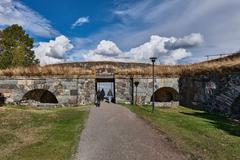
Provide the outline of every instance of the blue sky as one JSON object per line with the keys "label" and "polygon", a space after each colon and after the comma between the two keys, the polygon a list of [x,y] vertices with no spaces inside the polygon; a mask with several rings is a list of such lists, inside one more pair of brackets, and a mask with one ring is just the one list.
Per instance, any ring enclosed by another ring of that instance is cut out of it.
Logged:
{"label": "blue sky", "polygon": [[28,0],[0,0],[0,27],[3,28],[9,25],[14,24],[22,25],[27,32],[35,39],[35,46],[34,50],[36,55],[40,60],[41,64],[58,63],[76,61],[96,61],[100,60],[113,61],[126,61],[149,62],[148,58],[154,56],[158,56],[158,63],[168,64],[189,63],[204,60],[206,55],[210,54],[229,53],[238,51],[240,42],[240,1],[238,0],[170,0],[66,0],[42,0],[38,1]]}
{"label": "blue sky", "polygon": [[[27,0],[22,0],[22,2],[48,19],[51,23],[53,27],[63,34],[70,37],[86,37],[96,32],[103,27],[112,23],[115,23],[115,21],[108,21],[108,16],[111,11],[111,8],[114,7],[114,2],[111,0],[106,0],[102,1],[96,0],[88,0],[84,1],[74,0],[50,0],[52,1],[46,0],[37,1]],[[91,24],[86,24],[78,28],[71,29],[71,25],[80,17],[89,17],[91,20]],[[107,19],[103,19],[104,16]]]}

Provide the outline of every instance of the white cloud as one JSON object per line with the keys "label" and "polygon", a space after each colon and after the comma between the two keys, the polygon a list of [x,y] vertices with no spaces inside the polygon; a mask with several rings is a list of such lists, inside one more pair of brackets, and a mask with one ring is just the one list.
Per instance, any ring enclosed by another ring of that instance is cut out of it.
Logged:
{"label": "white cloud", "polygon": [[114,42],[110,41],[102,40],[99,44],[95,50],[89,51],[92,52],[95,56],[95,54],[105,56],[114,57],[119,56],[119,53],[120,55],[122,51],[120,50]]}
{"label": "white cloud", "polygon": [[[176,64],[181,60],[192,55],[186,48],[199,46],[203,41],[203,37],[198,33],[194,33],[196,34],[191,34],[182,38],[169,37],[163,37],[156,35],[151,36],[150,41],[147,42],[135,48],[133,48],[126,52],[121,51],[115,43],[111,41],[102,40],[98,45],[96,49],[82,52],[79,52],[79,58],[84,61],[117,61],[148,62],[150,57],[155,56],[163,64]],[[74,57],[78,54],[74,53]],[[170,48],[169,46],[176,46]]]}
{"label": "white cloud", "polygon": [[78,26],[82,26],[83,24],[88,23],[90,22],[89,17],[80,17],[76,22],[72,24],[72,28],[74,28]]}
{"label": "white cloud", "polygon": [[[133,48],[128,51],[122,51],[113,41],[105,40],[100,41],[95,49],[87,50],[79,48],[79,50],[73,47],[73,46],[68,38],[64,36],[60,36],[55,39],[48,42],[41,42],[38,47],[34,48],[36,56],[40,61],[41,65],[49,64],[54,63],[59,63],[75,61],[107,61],[140,62],[149,62],[149,57],[155,56],[161,64],[176,64],[181,60],[192,55],[191,52],[187,51],[187,48],[191,47],[195,47],[199,45],[203,42],[203,38],[200,33],[195,33],[189,35],[182,38],[170,37],[163,37],[156,35],[152,35],[149,41],[137,47]],[[82,45],[82,41],[89,41],[84,39],[75,39],[75,43],[79,41]],[[176,47],[168,47],[170,46],[178,46]]]}
{"label": "white cloud", "polygon": [[176,64],[178,61],[183,59],[184,58],[192,56],[192,54],[191,53],[186,51],[186,49],[181,48],[179,49],[178,49],[170,51],[169,52],[168,54],[162,57],[159,57],[159,60],[161,64]]}
{"label": "white cloud", "polygon": [[166,46],[166,48],[170,49],[185,48],[189,48],[195,46],[197,46],[203,43],[203,36],[199,33],[193,33],[189,35],[179,39],[174,38],[173,37],[171,41],[169,41],[165,44]]}
{"label": "white cloud", "polygon": [[38,36],[45,37],[55,37],[53,36],[59,35],[58,31],[53,28],[48,20],[42,17],[41,15],[34,11],[29,8],[19,1],[11,0],[1,0],[0,3],[0,26],[6,26],[14,24],[18,24],[22,26],[28,31]]}
{"label": "white cloud", "polygon": [[81,58],[85,61],[104,61],[102,60],[109,61],[114,61],[118,59],[120,59],[119,58],[123,52],[120,50],[114,42],[105,40],[101,40],[96,49],[92,50],[90,50],[86,53],[86,51],[84,51],[85,53],[81,53],[79,54],[83,54]]}
{"label": "white cloud", "polygon": [[[169,37],[163,37],[155,35],[151,36],[150,41],[145,43],[142,45],[138,47],[132,49],[124,54],[127,55],[137,61],[148,61],[149,57],[153,57],[151,56],[157,57],[161,64],[176,64],[178,61],[190,56],[191,56],[191,52],[187,52],[185,48],[194,47],[199,45],[203,42],[202,38],[199,41],[196,37],[203,37],[199,34],[191,34],[191,35],[186,36],[183,38],[177,38],[173,37],[167,38]],[[174,46],[176,45],[176,49],[175,47],[169,48],[169,45]]]}
{"label": "white cloud", "polygon": [[63,36],[56,37],[56,39],[55,40],[51,40],[48,42],[40,42],[38,47],[37,47],[33,49],[35,53],[36,57],[36,58],[40,60],[40,64],[43,65],[55,63],[59,63],[64,62],[64,57],[67,51],[70,51],[73,47],[73,46],[68,38],[62,35]]}

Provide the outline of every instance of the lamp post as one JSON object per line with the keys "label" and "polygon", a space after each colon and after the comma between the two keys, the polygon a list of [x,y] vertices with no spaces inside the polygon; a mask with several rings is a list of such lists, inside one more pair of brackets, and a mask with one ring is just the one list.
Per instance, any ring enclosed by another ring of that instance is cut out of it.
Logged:
{"label": "lamp post", "polygon": [[137,105],[137,88],[139,84],[139,82],[137,81],[135,81],[134,84],[136,88],[136,92],[135,105]]}
{"label": "lamp post", "polygon": [[152,97],[152,114],[154,112],[155,106],[155,98],[154,94],[155,88],[154,90],[155,85],[154,82],[155,82],[154,67],[155,62],[157,58],[155,57],[150,57],[150,59],[152,62],[152,78],[153,82],[152,91],[153,92]]}

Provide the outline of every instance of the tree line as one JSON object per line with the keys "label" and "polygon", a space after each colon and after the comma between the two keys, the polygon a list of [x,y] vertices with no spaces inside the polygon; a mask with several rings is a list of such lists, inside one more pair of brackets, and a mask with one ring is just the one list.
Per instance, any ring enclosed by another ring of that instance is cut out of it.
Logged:
{"label": "tree line", "polygon": [[33,49],[32,51],[33,47],[34,40],[31,38],[29,36],[23,29],[22,27],[16,24],[13,25],[8,27],[2,30],[0,30],[0,69],[4,69],[13,67],[22,66],[27,66],[39,64],[39,60],[37,59],[36,58]]}

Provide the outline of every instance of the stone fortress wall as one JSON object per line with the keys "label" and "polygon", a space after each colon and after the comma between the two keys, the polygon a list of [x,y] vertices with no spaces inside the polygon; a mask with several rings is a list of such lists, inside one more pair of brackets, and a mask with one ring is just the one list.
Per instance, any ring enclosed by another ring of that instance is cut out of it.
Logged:
{"label": "stone fortress wall", "polygon": [[[93,79],[85,78],[87,79],[79,78],[72,78],[50,77],[37,77],[33,78],[25,77],[16,77],[10,78],[6,77],[0,79],[0,93],[3,93],[6,98],[6,103],[15,103],[19,102],[23,99],[24,95],[31,91],[39,89],[42,89],[51,92],[57,99],[59,104],[88,104],[92,103],[94,98],[95,92],[95,80]],[[39,96],[44,96],[42,95],[36,95]]]}
{"label": "stone fortress wall", "polygon": [[[152,95],[152,76],[131,76],[129,75],[115,76],[115,69],[126,69],[130,67],[137,67],[142,68],[151,66],[148,64],[139,64],[99,62],[92,62],[90,63],[82,63],[70,64],[74,67],[82,67],[88,69],[94,68],[97,73],[93,76],[85,75],[87,76],[69,77],[60,76],[38,77],[0,77],[0,94],[6,98],[6,103],[17,103],[22,100],[28,95],[38,96],[40,100],[51,94],[56,97],[58,104],[93,104],[95,97],[97,79],[113,79],[115,86],[115,95],[116,103],[127,103],[150,104]],[[170,102],[179,101],[181,105],[189,107],[195,107],[206,110],[210,112],[219,112],[231,115],[240,115],[240,72],[237,70],[232,70],[223,73],[213,72],[209,72],[192,75],[183,75],[179,77],[169,77],[156,76],[154,89],[155,91],[155,100],[158,102]],[[137,80],[139,83],[136,96],[136,88],[134,84]],[[31,91],[35,91],[37,92],[29,93]]]}
{"label": "stone fortress wall", "polygon": [[220,73],[218,72],[214,72],[202,74],[191,76],[182,76],[179,80],[179,86],[180,104],[184,106],[192,107],[196,107],[210,112],[218,112],[234,116],[240,116],[240,71],[231,71],[229,72],[224,72]]}
{"label": "stone fortress wall", "polygon": [[[10,77],[5,77],[0,79],[0,93],[3,93],[6,98],[6,103],[17,103],[24,99],[24,95],[31,91],[42,89],[48,91],[54,95],[58,101],[59,104],[81,104],[81,105],[94,103],[95,94],[96,90],[95,86],[96,80],[93,78],[85,78],[81,77],[77,78],[72,78],[50,77],[37,77],[33,78],[25,77],[16,77],[8,78]],[[132,93],[135,91],[135,87],[132,82],[139,81],[138,92],[138,103],[145,104],[150,103],[152,94],[152,79],[148,78],[139,78],[135,79],[127,78],[123,78],[119,79],[115,79],[116,103],[131,103],[136,93]],[[162,87],[173,87],[178,91],[178,78],[156,78],[155,87],[156,90]]]}

